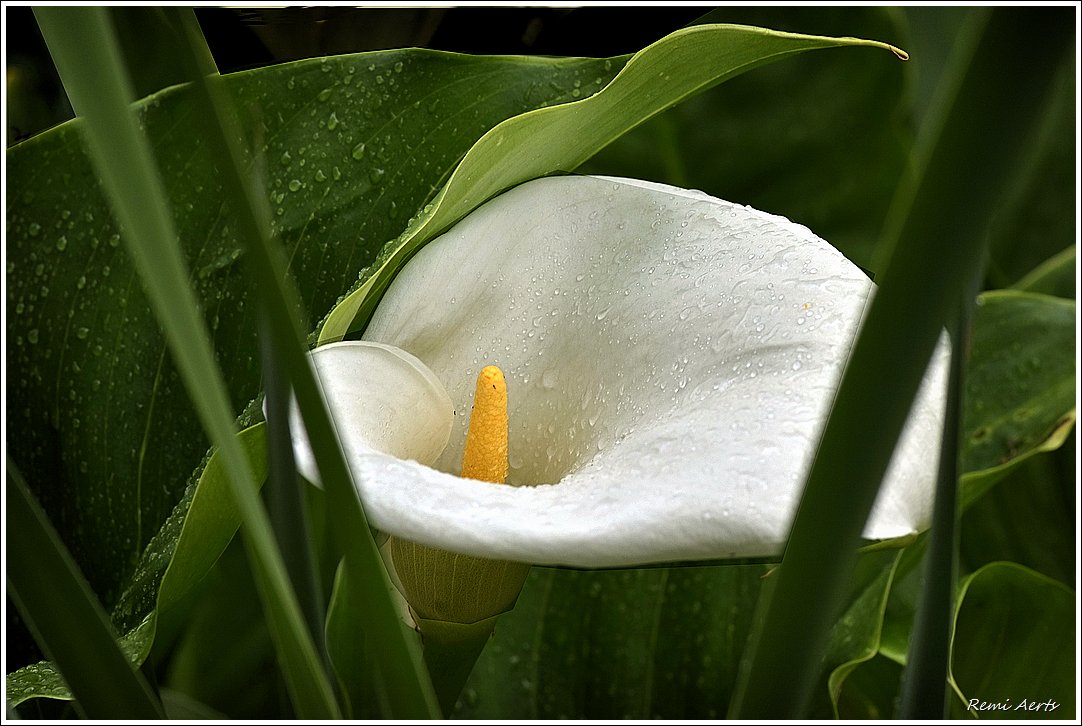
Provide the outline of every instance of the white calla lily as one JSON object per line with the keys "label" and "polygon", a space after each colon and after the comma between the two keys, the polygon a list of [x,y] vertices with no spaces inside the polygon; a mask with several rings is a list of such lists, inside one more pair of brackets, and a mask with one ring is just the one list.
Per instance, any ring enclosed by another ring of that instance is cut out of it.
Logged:
{"label": "white calla lily", "polygon": [[[569,176],[534,180],[491,200],[421,250],[400,272],[370,322],[362,342],[332,344],[313,351],[313,359],[372,525],[401,538],[479,557],[542,564],[592,567],[777,555],[784,545],[802,487],[873,284],[839,252],[799,224],[696,192],[636,180]],[[941,426],[947,352],[943,344],[933,361],[863,536],[873,540],[905,536],[923,530],[929,522]],[[475,376],[489,363],[502,367],[508,383],[510,485],[506,486],[459,478]],[[295,442],[302,473],[317,475],[302,435]]]}

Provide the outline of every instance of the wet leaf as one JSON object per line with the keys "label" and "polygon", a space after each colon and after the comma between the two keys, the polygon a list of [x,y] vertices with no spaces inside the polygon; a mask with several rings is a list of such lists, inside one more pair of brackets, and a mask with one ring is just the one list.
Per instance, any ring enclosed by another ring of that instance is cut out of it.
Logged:
{"label": "wet leaf", "polygon": [[[171,361],[92,170],[74,120],[8,150],[7,278],[8,448],[104,605],[114,607],[147,547],[182,496],[189,477],[207,450],[207,441]],[[436,191],[475,140],[497,122],[528,109],[582,97],[619,70],[620,60],[481,58],[423,51],[389,51],[296,62],[232,75],[226,80],[245,116],[257,160],[252,172],[264,178],[274,214],[274,231],[285,248],[308,312],[320,316]],[[188,87],[169,88],[138,103],[137,110],[154,146],[198,296],[238,413],[260,391],[254,312],[231,212],[222,206],[215,167],[192,123]]]}
{"label": "wet leaf", "polygon": [[963,477],[962,507],[973,501],[1018,462],[1035,453],[1059,447],[1075,424],[1075,377],[1076,303],[1072,300],[1016,291],[992,291],[980,295],[974,317],[971,359],[967,368],[961,458]]}
{"label": "wet leaf", "polygon": [[951,667],[956,699],[953,704],[953,717],[969,717],[1009,719],[1072,719],[1076,717],[1075,594],[1063,585],[1013,563],[1001,562],[987,565],[962,583],[955,623]]}

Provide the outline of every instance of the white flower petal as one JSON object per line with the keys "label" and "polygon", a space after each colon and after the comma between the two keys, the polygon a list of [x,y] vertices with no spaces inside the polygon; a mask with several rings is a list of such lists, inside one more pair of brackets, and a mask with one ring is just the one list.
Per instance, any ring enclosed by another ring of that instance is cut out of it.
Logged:
{"label": "white flower petal", "polygon": [[[452,426],[453,410],[451,401],[442,384],[423,363],[410,354],[393,346],[358,341],[329,344],[313,351],[310,358],[344,450],[348,454],[372,450],[394,459],[408,459],[430,463],[435,461],[446,447]],[[296,402],[292,401],[290,412],[297,468],[309,481],[320,482],[318,471]]]}
{"label": "white flower petal", "polygon": [[[401,348],[420,358],[446,387],[457,412],[449,444],[432,468],[383,452],[373,443],[345,448],[373,524],[394,535],[478,556],[573,566],[616,566],[668,561],[773,555],[781,551],[817,441],[873,284],[841,254],[800,225],[696,192],[640,181],[569,176],[535,180],[490,201],[418,253],[401,272],[376,312],[364,337]],[[938,448],[946,352],[941,347],[864,535],[876,540],[920,531],[929,519]],[[475,375],[488,363],[502,367],[509,385],[511,488],[455,477],[460,466]],[[415,424],[409,415],[395,423],[408,431]]]}

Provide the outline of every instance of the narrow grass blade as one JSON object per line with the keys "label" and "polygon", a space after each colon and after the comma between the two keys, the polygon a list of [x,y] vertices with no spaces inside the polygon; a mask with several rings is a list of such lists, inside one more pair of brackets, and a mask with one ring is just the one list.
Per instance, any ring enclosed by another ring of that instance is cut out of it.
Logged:
{"label": "narrow grass blade", "polygon": [[1018,167],[1022,144],[1035,124],[1057,63],[1068,49],[1074,24],[1069,10],[996,8],[980,16],[983,27],[972,52],[959,69],[957,92],[947,96],[925,141],[923,165],[897,199],[891,238],[897,239],[843,380],[802,498],[784,557],[770,592],[764,592],[758,628],[751,638],[731,715],[742,718],[791,718],[800,716],[807,704],[837,604],[854,561],[859,537],[929,358],[959,291],[978,263],[988,222]]}
{"label": "narrow grass blade", "polygon": [[265,308],[261,312],[260,351],[264,376],[268,445],[268,481],[265,490],[268,511],[285,566],[295,590],[311,636],[320,652],[324,652],[324,599],[317,573],[306,504],[294,461],[288,412],[290,389],[286,373],[282,370],[272,343]]}
{"label": "narrow grass blade", "polygon": [[247,458],[235,438],[234,417],[189,280],[190,276],[180,253],[171,217],[149,142],[139,130],[129,108],[132,95],[106,8],[42,7],[34,11],[72,104],[83,118],[88,147],[123,231],[122,237],[136,267],[203,426],[221,454],[230,474],[232,490],[244,523],[246,542],[297,715],[306,718],[330,718],[339,713],[312,641],[307,635],[296,599],[292,592],[264,510],[259,503]]}
{"label": "narrow grass blade", "polygon": [[963,434],[962,415],[965,385],[964,372],[968,364],[970,345],[970,328],[983,265],[977,265],[971,282],[959,303],[958,316],[952,328],[952,354],[934,509],[927,549],[922,566],[924,575],[917,612],[909,643],[898,717],[907,720],[945,718],[947,706],[950,648],[958,551],[957,535],[960,438]]}
{"label": "narrow grass blade", "polygon": [[[388,696],[388,716],[400,719],[414,719],[439,716],[438,706],[416,642],[405,631],[389,595],[389,580],[345,463],[313,373],[307,361],[297,311],[297,297],[284,266],[280,251],[272,246],[265,215],[257,213],[266,204],[246,172],[245,154],[239,140],[243,138],[230,104],[220,84],[198,62],[197,52],[185,59],[208,111],[203,117],[216,121],[207,128],[208,142],[217,148],[227,185],[242,203],[236,209],[248,255],[249,272],[254,276],[267,312],[268,330],[275,355],[292,384],[321,473],[328,500],[332,531],[344,559],[342,576],[352,589],[351,600],[356,602],[368,627],[366,638],[380,658],[377,665]],[[183,30],[191,47],[197,48],[204,43],[190,11],[175,11],[174,20]]]}
{"label": "narrow grass blade", "polygon": [[7,457],[6,521],[8,591],[43,649],[59,668],[72,692],[83,715],[95,719],[163,719],[161,706],[142,677],[117,645],[115,634],[103,609],[37,503],[12,460]]}

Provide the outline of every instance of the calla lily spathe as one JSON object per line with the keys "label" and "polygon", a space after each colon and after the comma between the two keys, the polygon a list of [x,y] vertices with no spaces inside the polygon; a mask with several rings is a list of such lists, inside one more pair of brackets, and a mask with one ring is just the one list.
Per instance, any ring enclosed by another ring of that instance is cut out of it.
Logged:
{"label": "calla lily spathe", "polygon": [[[782,218],[683,189],[628,179],[565,176],[530,181],[486,203],[418,253],[401,271],[363,335],[367,341],[326,345],[312,354],[363,504],[374,526],[402,538],[479,557],[543,564],[591,567],[776,555],[782,550],[806,474],[873,285],[857,267],[807,229]],[[947,352],[944,344],[934,359],[863,536],[877,541],[923,530],[929,522],[941,426]],[[490,363],[503,368],[509,391],[509,487],[462,479],[460,471],[474,379]],[[300,469],[311,479],[317,474],[303,433],[295,439]]]}

